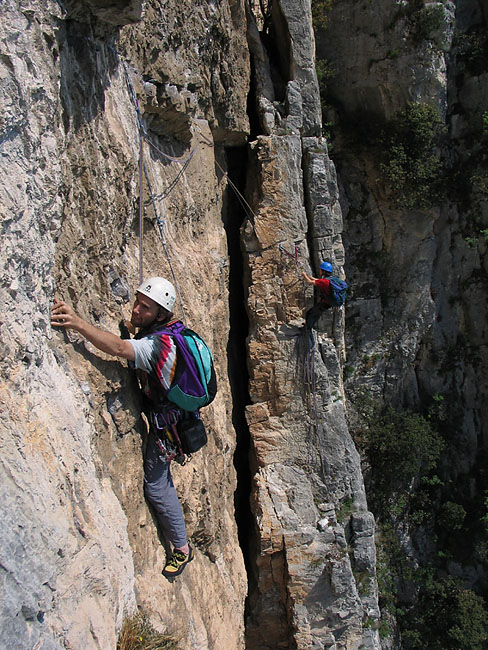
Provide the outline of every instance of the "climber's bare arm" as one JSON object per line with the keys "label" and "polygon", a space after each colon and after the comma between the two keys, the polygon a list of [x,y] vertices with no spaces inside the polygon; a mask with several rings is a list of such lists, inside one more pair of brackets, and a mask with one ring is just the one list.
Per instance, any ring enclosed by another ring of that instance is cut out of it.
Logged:
{"label": "climber's bare arm", "polygon": [[316,278],[310,276],[304,271],[302,271],[302,275],[308,284],[314,285],[316,281]]}
{"label": "climber's bare arm", "polygon": [[96,347],[107,354],[127,359],[133,361],[135,357],[134,349],[128,340],[124,340],[111,333],[93,326],[76,314],[72,308],[64,302],[55,299],[51,314],[51,325],[55,327],[63,327],[67,329],[73,329],[81,334]]}

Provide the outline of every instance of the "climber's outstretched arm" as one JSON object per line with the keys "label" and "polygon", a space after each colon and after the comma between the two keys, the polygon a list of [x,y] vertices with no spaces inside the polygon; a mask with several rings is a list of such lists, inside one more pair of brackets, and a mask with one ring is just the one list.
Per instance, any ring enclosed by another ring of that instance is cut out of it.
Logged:
{"label": "climber's outstretched arm", "polygon": [[302,271],[302,275],[308,284],[314,285],[316,281],[316,278],[313,277],[308,275],[305,271]]}
{"label": "climber's outstretched arm", "polygon": [[72,308],[64,302],[55,299],[51,315],[51,325],[57,327],[63,327],[77,331],[100,350],[110,355],[124,358],[133,361],[135,358],[134,348],[128,340],[124,340],[111,333],[93,326],[76,314]]}

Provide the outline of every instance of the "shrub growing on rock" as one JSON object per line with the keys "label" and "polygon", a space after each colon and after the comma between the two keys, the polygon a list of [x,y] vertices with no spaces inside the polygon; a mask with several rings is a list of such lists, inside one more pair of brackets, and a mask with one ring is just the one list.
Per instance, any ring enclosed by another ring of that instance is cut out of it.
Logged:
{"label": "shrub growing on rock", "polygon": [[380,167],[392,195],[394,203],[399,207],[407,209],[428,209],[441,200],[444,194],[444,171],[439,152],[439,147],[445,128],[438,110],[426,104],[410,103],[405,109],[399,112],[394,120],[385,128],[381,137],[383,152],[383,161]]}

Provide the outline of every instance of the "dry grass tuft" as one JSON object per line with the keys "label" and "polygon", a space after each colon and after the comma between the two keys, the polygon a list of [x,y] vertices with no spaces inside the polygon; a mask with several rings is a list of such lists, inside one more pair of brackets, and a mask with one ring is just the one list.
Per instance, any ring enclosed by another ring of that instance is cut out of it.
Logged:
{"label": "dry grass tuft", "polygon": [[178,640],[171,636],[159,632],[155,630],[144,614],[139,613],[125,620],[118,639],[117,650],[179,650]]}

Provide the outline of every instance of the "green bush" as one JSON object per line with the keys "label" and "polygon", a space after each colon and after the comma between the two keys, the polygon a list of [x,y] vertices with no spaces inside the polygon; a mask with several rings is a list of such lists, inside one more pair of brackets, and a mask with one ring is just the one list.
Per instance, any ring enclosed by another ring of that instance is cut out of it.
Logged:
{"label": "green bush", "polygon": [[473,76],[479,76],[488,70],[488,36],[483,26],[478,28],[468,33],[459,32],[455,36],[453,44],[457,57],[457,66],[460,71],[466,71]]}
{"label": "green bush", "polygon": [[316,69],[317,77],[321,91],[323,90],[327,80],[333,78],[336,73],[331,62],[327,59],[317,59],[316,65]]}
{"label": "green bush", "polygon": [[486,511],[485,514],[482,515],[481,520],[482,523],[486,534],[488,534],[488,491],[485,491],[483,499],[483,504]]}
{"label": "green bush", "polygon": [[332,124],[327,121],[327,114],[330,108],[327,95],[327,82],[334,77],[336,73],[330,61],[326,59],[317,59],[316,66],[316,72],[319,86],[322,117],[322,134],[326,139],[330,148],[333,139]]}
{"label": "green bush", "polygon": [[464,521],[466,517],[466,511],[462,505],[450,501],[446,501],[441,507],[438,517],[438,523],[440,526],[448,531],[460,530],[463,526]]}
{"label": "green bush", "polygon": [[395,493],[408,492],[412,482],[416,477],[426,473],[434,467],[444,446],[443,442],[438,433],[434,431],[429,421],[420,414],[409,411],[397,411],[391,407],[387,407],[380,413],[372,413],[366,429],[364,441],[368,457],[371,465],[375,499],[387,499]]}
{"label": "green bush", "polygon": [[[483,598],[463,585],[457,578],[448,575],[449,560],[458,558],[457,551],[469,552],[469,544],[473,544],[473,556],[480,562],[486,562],[488,543],[483,543],[488,527],[488,492],[481,484],[476,510],[471,503],[467,513],[462,504],[466,503],[460,484],[452,485],[439,477],[442,468],[438,462],[445,445],[435,427],[443,427],[449,421],[446,400],[442,395],[435,395],[426,416],[406,410],[400,411],[389,406],[385,407],[364,395],[356,396],[355,406],[361,423],[354,432],[355,441],[367,457],[371,468],[371,481],[368,486],[368,500],[377,519],[377,577],[383,621],[396,620],[394,627],[403,650],[481,650],[486,647],[488,616]],[[427,535],[433,547],[426,553],[418,555],[404,545],[406,533],[414,546]],[[386,624],[381,635],[392,635]]]}
{"label": "green bush", "polygon": [[313,26],[315,30],[320,29],[324,29],[327,27],[329,15],[331,8],[332,4],[332,0],[312,0],[312,20]]}
{"label": "green bush", "polygon": [[488,639],[486,629],[488,618],[483,599],[471,590],[464,589],[459,581],[454,577],[432,578],[421,589],[418,606],[400,621],[401,637],[403,650],[423,650],[427,648],[431,650],[482,650],[484,642]]}
{"label": "green bush", "polygon": [[394,203],[399,207],[408,209],[419,208],[428,208],[440,201],[444,194],[444,169],[437,149],[445,132],[445,128],[437,109],[426,104],[410,103],[404,110],[399,112],[394,120],[384,130],[380,139],[383,152],[383,159],[380,168],[393,196]]}
{"label": "green bush", "polygon": [[411,18],[412,22],[412,28],[411,33],[414,43],[419,44],[424,40],[436,41],[437,36],[445,20],[444,9],[441,5],[425,6],[413,13]]}

